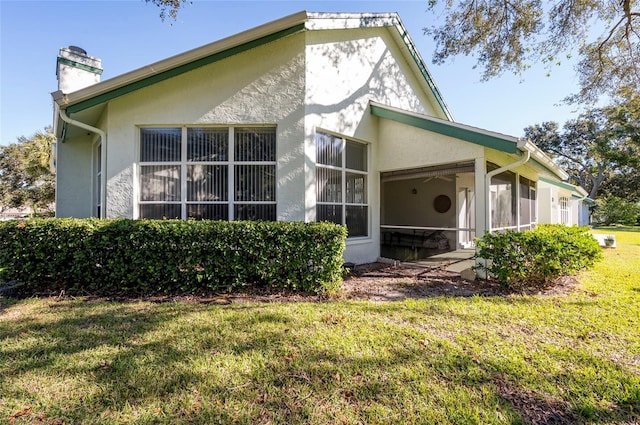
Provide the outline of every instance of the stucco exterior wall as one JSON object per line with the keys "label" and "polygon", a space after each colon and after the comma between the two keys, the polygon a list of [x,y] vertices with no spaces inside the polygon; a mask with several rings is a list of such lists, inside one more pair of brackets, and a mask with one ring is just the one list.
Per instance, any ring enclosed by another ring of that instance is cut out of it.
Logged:
{"label": "stucco exterior wall", "polygon": [[56,189],[56,217],[71,217],[84,218],[91,217],[93,212],[92,192],[92,149],[94,136],[83,136],[72,138],[56,144],[57,153],[56,176],[56,187],[64,190]]}
{"label": "stucco exterior wall", "polygon": [[553,187],[554,186],[542,185],[539,181],[538,192],[538,223],[543,223],[554,224],[558,222],[558,201],[557,188]]}
{"label": "stucco exterior wall", "polygon": [[304,220],[304,185],[303,126],[304,106],[304,34],[297,34],[261,46],[120,97],[109,103],[108,130],[109,138],[107,171],[108,189],[107,217],[136,217],[135,168],[134,162],[138,157],[138,126],[240,125],[263,124],[277,125],[277,216],[279,220]]}
{"label": "stucco exterior wall", "polygon": [[421,113],[436,115],[435,100],[423,91],[386,28],[359,28],[361,29],[311,31],[306,33],[306,95],[305,99],[306,199],[306,221],[315,221],[315,134],[317,129],[328,130],[369,144],[369,178],[368,182],[369,218],[369,237],[348,240],[344,260],[356,263],[372,262],[378,258],[380,250],[379,230],[380,220],[380,203],[379,165],[382,159],[380,151],[387,140],[378,134],[378,120],[369,113],[369,101],[373,100],[389,105]]}
{"label": "stucco exterior wall", "polygon": [[580,214],[581,202],[572,198],[572,191],[539,180],[538,185],[538,193],[539,223],[543,223],[556,224],[561,222],[560,217],[560,198],[564,197],[569,200],[568,205],[569,210],[568,215],[569,222],[563,224],[572,225],[576,225],[580,224]]}
{"label": "stucco exterior wall", "polygon": [[466,161],[484,157],[485,153],[483,147],[400,123],[385,119],[379,119],[379,138],[385,142],[380,144],[379,154],[380,158],[380,171],[387,171]]}

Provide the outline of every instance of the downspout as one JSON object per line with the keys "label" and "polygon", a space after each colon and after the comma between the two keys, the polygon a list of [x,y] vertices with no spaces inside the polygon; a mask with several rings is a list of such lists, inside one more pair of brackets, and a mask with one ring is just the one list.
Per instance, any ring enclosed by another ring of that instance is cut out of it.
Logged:
{"label": "downspout", "polygon": [[107,135],[105,131],[73,119],[67,115],[65,110],[60,108],[59,110],[59,114],[62,120],[67,123],[91,132],[96,134],[100,137],[100,141],[102,146],[101,151],[101,167],[102,171],[101,184],[101,199],[100,218],[106,218],[106,194],[107,186],[105,177],[107,173]]}
{"label": "downspout", "polygon": [[517,161],[486,173],[485,178],[485,193],[487,209],[485,213],[485,231],[491,231],[491,205],[490,186],[491,178],[496,175],[524,164],[529,161],[531,154],[530,150],[525,147],[529,142],[525,140],[520,140],[518,143],[518,147],[524,151],[524,156]]}

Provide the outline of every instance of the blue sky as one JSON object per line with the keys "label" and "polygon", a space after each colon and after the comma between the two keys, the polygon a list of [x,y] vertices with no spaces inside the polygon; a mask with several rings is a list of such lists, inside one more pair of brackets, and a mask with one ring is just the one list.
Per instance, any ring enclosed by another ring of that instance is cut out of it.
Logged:
{"label": "blue sky", "polygon": [[542,66],[534,66],[522,76],[507,75],[487,82],[480,82],[480,72],[473,69],[474,59],[461,57],[440,66],[430,64],[434,43],[421,30],[437,18],[426,12],[426,1],[230,1],[196,0],[180,11],[177,21],[168,20],[161,22],[158,9],[139,0],[83,1],[0,1],[0,144],[14,143],[19,136],[29,136],[52,122],[52,103],[50,93],[58,89],[55,72],[58,49],[72,45],[81,46],[91,55],[102,59],[103,68],[102,81],[148,64],[302,10],[334,12],[398,12],[435,80],[456,121],[466,124],[515,136],[522,136],[524,127],[545,121],[557,121],[562,123],[576,115],[575,107],[559,105],[564,97],[577,89],[574,73],[569,62],[553,69],[550,77]]}

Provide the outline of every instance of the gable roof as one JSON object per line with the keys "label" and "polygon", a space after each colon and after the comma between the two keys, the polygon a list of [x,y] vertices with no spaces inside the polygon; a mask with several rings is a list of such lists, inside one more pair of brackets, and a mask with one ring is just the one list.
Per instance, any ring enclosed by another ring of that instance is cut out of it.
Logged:
{"label": "gable roof", "polygon": [[454,138],[510,154],[516,154],[527,151],[531,153],[531,161],[563,180],[568,178],[568,174],[555,164],[549,156],[529,140],[515,137],[451,121],[444,120],[434,117],[393,107],[375,102],[370,102],[370,113],[376,116],[409,125],[418,128]]}
{"label": "gable roof", "polygon": [[71,93],[52,92],[55,102],[70,115],[109,101],[123,95],[259,46],[302,31],[311,30],[348,29],[371,27],[384,27],[392,29],[391,33],[414,72],[421,76],[424,90],[432,93],[446,118],[453,121],[451,113],[400,19],[396,13],[313,13],[302,11],[220,40],[157,62]]}

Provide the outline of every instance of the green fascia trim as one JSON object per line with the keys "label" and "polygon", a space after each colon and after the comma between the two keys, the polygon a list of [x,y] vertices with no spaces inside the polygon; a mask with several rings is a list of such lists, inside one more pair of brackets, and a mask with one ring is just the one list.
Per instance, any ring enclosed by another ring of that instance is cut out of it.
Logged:
{"label": "green fascia trim", "polygon": [[375,105],[371,105],[371,113],[376,116],[405,124],[451,137],[511,154],[519,153],[516,143],[511,141],[451,125],[433,121],[407,114],[379,107]]}
{"label": "green fascia trim", "polygon": [[532,157],[529,162],[533,163],[536,166],[540,169],[543,170],[545,170],[552,173],[552,174],[557,175],[557,172],[552,169],[548,166],[540,162],[534,158]]}
{"label": "green fascia trim", "polygon": [[395,25],[401,34],[401,36],[415,62],[441,108],[449,120],[452,120],[453,118],[446,104],[433,80],[431,75],[408,34],[402,25]]}
{"label": "green fascia trim", "polygon": [[584,197],[575,193],[571,195],[572,199],[576,200],[580,200],[584,202],[584,203],[588,205],[592,205],[596,202],[592,199],[588,197]]}
{"label": "green fascia trim", "polygon": [[67,114],[75,113],[109,101],[118,97],[196,69],[246,51],[263,45],[298,32],[304,30],[305,26],[303,23],[280,31],[248,42],[243,44],[202,58],[165,71],[96,96],[67,107]]}
{"label": "green fascia trim", "polygon": [[575,186],[568,183],[563,182],[550,179],[543,177],[539,177],[539,180],[555,186],[569,190],[573,191],[577,190]]}
{"label": "green fascia trim", "polygon": [[80,69],[91,72],[95,74],[101,75],[103,72],[103,70],[89,65],[84,64],[61,57],[57,57],[57,62],[60,63]]}

